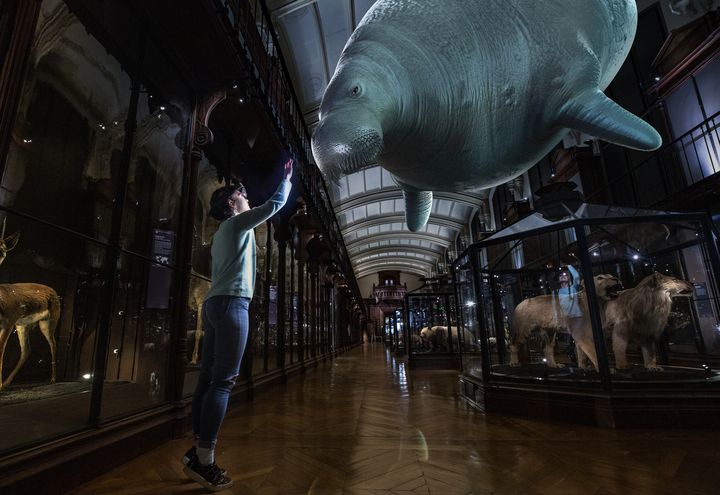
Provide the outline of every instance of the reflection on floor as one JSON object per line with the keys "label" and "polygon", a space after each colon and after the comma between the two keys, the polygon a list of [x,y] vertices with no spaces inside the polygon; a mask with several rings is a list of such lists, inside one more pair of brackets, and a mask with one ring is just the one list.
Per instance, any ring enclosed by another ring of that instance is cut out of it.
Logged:
{"label": "reflection on floor", "polygon": [[[236,481],[229,493],[274,495],[469,494],[522,494],[637,495],[718,494],[720,431],[669,431],[647,430],[619,431],[482,414],[467,407],[457,396],[457,372],[415,371],[406,373],[405,364],[388,356],[381,344],[371,344],[355,350],[285,386],[260,394],[254,403],[236,408],[228,417],[221,433],[219,461]],[[114,470],[73,492],[77,495],[185,493],[206,493],[183,475],[179,461],[190,440],[174,441]]]}

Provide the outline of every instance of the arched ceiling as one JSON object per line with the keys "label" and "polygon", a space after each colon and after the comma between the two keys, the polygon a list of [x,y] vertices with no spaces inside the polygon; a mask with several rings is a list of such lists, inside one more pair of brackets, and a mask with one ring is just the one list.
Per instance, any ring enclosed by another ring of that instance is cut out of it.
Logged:
{"label": "arched ceiling", "polygon": [[[401,192],[387,171],[376,166],[366,170],[349,175],[330,185],[330,194],[354,269],[356,277],[360,278],[382,270],[397,270],[418,275],[428,275],[445,250],[456,237],[463,226],[469,224],[480,203],[481,194],[462,194],[436,193],[429,222],[420,232],[409,232],[404,220],[404,203]],[[311,132],[317,123],[319,106],[325,89],[334,71],[343,48],[354,29],[375,0],[267,0],[296,92],[307,124]]]}

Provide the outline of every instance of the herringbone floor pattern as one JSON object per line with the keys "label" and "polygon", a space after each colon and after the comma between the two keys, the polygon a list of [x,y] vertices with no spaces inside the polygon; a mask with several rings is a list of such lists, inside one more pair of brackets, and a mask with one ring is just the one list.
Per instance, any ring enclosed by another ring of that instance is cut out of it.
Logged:
{"label": "herringbone floor pattern", "polygon": [[[720,431],[617,431],[555,423],[546,423],[475,412],[457,398],[457,372],[405,371],[404,365],[387,356],[381,344],[372,344],[346,354],[286,386],[260,394],[253,403],[236,408],[227,417],[220,436],[219,461],[236,483],[227,493],[266,495],[452,495],[456,494],[539,495],[557,494],[600,495],[685,495],[720,493]],[[179,460],[190,442],[173,441],[77,489],[74,495],[138,494],[198,494],[206,492],[183,475]]]}

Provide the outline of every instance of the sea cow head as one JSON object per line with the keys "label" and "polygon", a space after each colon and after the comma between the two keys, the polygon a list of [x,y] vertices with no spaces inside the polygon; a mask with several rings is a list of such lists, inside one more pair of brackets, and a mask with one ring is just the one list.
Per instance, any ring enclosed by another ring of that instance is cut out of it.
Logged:
{"label": "sea cow head", "polygon": [[320,108],[319,121],[312,138],[312,151],[317,164],[326,177],[333,180],[375,165],[384,148],[384,138],[396,119],[399,106],[399,95],[398,83],[392,70],[383,63],[383,48],[376,43],[355,40],[351,38],[341,57],[336,70],[324,94]]}

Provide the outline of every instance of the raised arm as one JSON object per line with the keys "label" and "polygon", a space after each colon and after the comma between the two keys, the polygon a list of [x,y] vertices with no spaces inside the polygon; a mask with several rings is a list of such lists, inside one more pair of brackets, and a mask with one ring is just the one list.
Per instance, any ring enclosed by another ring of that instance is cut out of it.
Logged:
{"label": "raised arm", "polygon": [[261,224],[270,218],[276,213],[285,205],[291,189],[292,165],[293,161],[290,159],[284,164],[284,170],[283,179],[277,189],[273,196],[260,206],[251,209],[245,212],[241,213],[230,219],[235,229],[242,230],[250,230]]}
{"label": "raised arm", "polygon": [[571,264],[567,265],[568,270],[572,277],[573,283],[572,281],[572,286],[575,290],[575,291],[579,290],[580,285],[582,280],[580,275],[576,268]]}

